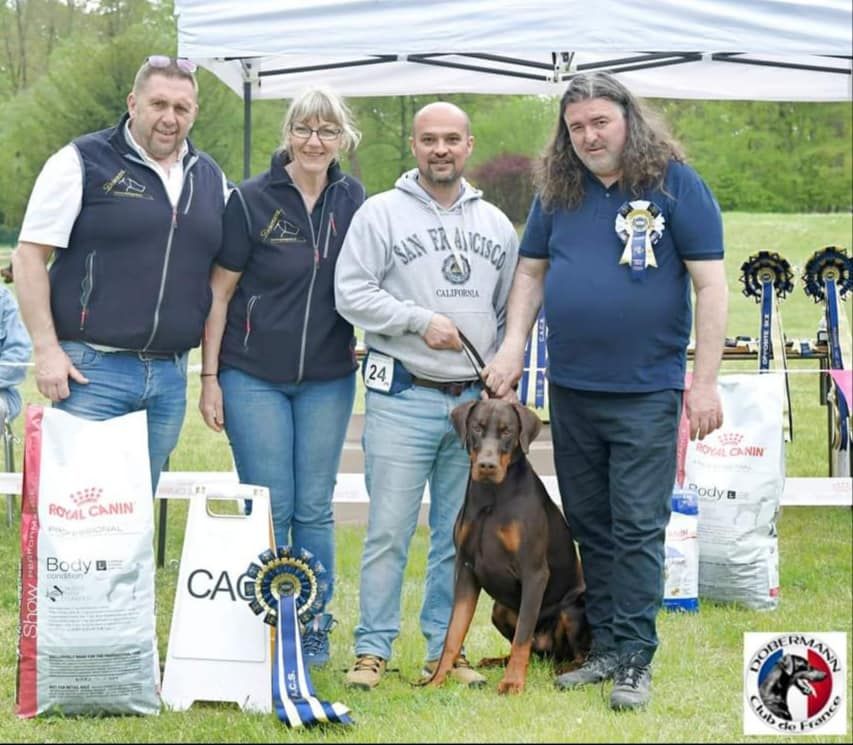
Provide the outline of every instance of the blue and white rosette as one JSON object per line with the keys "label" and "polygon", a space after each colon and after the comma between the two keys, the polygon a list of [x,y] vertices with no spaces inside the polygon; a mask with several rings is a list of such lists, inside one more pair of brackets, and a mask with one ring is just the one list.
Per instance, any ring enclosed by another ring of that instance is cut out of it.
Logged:
{"label": "blue and white rosette", "polygon": [[280,720],[290,727],[295,728],[329,722],[345,724],[352,724],[348,708],[342,704],[323,701],[316,696],[307,667],[302,656],[301,627],[322,609],[328,585],[326,569],[308,550],[289,547],[279,547],[275,551],[268,549],[259,555],[259,563],[253,561],[247,570],[244,592],[249,599],[249,606],[256,615],[263,614],[265,623],[275,626],[276,630],[272,675],[272,694],[276,712]]}
{"label": "blue and white rosette", "polygon": [[787,374],[787,356],[779,302],[794,290],[793,275],[789,262],[775,252],[759,251],[742,264],[740,281],[744,284],[743,294],[748,297],[752,297],[760,304],[761,312],[759,328],[759,371],[763,373],[769,372],[773,369],[785,373],[785,440],[793,440],[793,420],[789,380]]}
{"label": "blue and white rosette", "polygon": [[851,438],[849,429],[852,403],[839,383],[843,375],[850,375],[851,363],[851,337],[846,317],[840,304],[853,289],[853,258],[848,257],[845,250],[834,246],[829,246],[815,252],[806,264],[803,276],[805,292],[816,302],[824,302],[828,342],[829,369],[834,381],[830,385],[830,396],[836,408],[836,426],[833,436],[832,448],[838,455],[838,468],[834,469],[836,476],[850,475]]}
{"label": "blue and white rosette", "polygon": [[637,281],[642,279],[647,267],[657,267],[653,246],[658,242],[665,228],[665,220],[658,205],[646,200],[633,200],[622,205],[616,218],[615,229],[625,247],[618,264],[629,264],[632,278]]}

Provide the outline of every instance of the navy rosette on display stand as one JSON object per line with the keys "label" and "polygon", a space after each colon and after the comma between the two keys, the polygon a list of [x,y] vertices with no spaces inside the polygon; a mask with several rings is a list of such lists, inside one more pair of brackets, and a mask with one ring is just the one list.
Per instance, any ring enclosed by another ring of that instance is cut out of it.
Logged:
{"label": "navy rosette on display stand", "polygon": [[835,426],[831,445],[834,456],[831,473],[836,476],[849,476],[851,472],[851,437],[850,433],[851,395],[851,363],[851,335],[847,319],[841,304],[853,288],[853,258],[849,257],[844,249],[832,245],[815,252],[806,264],[803,276],[805,293],[817,303],[824,302],[830,374],[832,381],[829,387],[828,397],[835,409]]}
{"label": "navy rosette on display stand", "polygon": [[759,251],[742,264],[740,281],[744,284],[743,294],[748,297],[753,297],[760,305],[761,313],[759,331],[758,360],[760,372],[768,372],[774,369],[785,373],[785,440],[793,440],[793,423],[785,338],[783,330],[779,302],[794,290],[793,277],[789,262],[775,252]]}
{"label": "navy rosette on display stand", "polygon": [[250,598],[249,606],[256,615],[264,615],[263,622],[276,627],[275,645],[272,674],[272,688],[273,702],[279,719],[290,727],[308,726],[324,722],[352,724],[348,708],[341,703],[330,703],[317,698],[302,654],[301,631],[322,608],[328,585],[325,569],[308,550],[291,547],[280,547],[275,551],[267,549],[259,555],[259,562],[252,562],[246,572],[249,579],[245,582],[244,595]]}

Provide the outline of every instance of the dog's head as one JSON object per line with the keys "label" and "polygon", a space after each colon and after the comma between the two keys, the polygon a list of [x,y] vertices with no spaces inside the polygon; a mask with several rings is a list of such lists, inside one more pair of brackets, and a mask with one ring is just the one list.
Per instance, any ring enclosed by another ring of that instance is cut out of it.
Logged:
{"label": "dog's head", "polygon": [[815,694],[815,690],[811,682],[823,680],[826,676],[825,672],[812,667],[805,658],[797,655],[784,655],[780,663],[783,667],[785,671],[791,678],[791,685],[797,687],[803,695],[810,696]]}
{"label": "dog's head", "polygon": [[823,680],[826,676],[825,672],[811,666],[807,660],[799,655],[785,654],[778,660],[773,669],[758,689],[763,701],[773,713],[782,718],[790,720],[791,716],[788,709],[787,696],[790,689],[795,688],[805,696],[814,696],[816,692],[811,682]]}
{"label": "dog's head", "polygon": [[470,401],[455,407],[451,413],[453,424],[471,459],[471,476],[474,481],[501,483],[506,475],[506,471],[516,452],[527,453],[531,443],[540,432],[542,424],[537,415],[527,407],[496,399]]}

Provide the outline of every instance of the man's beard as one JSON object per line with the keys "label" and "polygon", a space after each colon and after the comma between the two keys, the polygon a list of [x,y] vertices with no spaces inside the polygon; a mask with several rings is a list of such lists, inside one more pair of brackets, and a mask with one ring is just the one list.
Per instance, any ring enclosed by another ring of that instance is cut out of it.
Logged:
{"label": "man's beard", "polygon": [[457,182],[461,177],[461,173],[453,163],[443,163],[440,165],[451,165],[450,170],[442,173],[437,173],[434,169],[434,164],[428,164],[426,172],[421,171],[421,176],[428,182],[436,185],[451,184]]}

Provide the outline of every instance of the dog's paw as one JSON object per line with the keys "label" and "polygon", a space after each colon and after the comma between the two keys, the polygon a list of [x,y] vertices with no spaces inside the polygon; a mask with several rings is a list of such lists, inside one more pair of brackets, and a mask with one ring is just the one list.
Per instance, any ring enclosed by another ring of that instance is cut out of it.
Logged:
{"label": "dog's paw", "polygon": [[512,695],[521,694],[523,691],[525,683],[523,679],[504,677],[498,685],[498,693],[502,695]]}
{"label": "dog's paw", "polygon": [[509,660],[508,655],[503,657],[483,658],[474,666],[478,669],[484,669],[500,667],[506,667]]}

